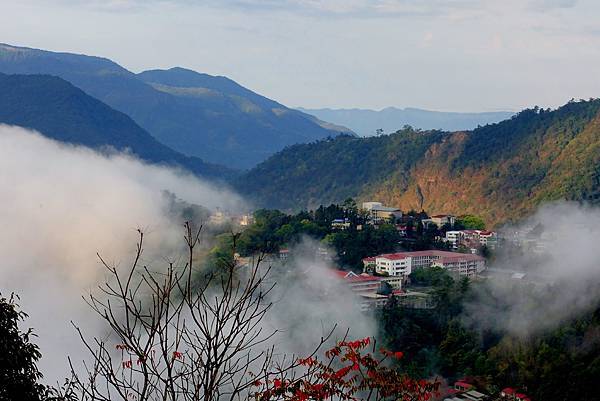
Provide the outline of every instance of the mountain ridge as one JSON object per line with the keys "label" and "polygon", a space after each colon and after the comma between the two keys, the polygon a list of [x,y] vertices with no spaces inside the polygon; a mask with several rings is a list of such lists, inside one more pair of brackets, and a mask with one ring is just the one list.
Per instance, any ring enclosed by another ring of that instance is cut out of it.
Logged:
{"label": "mountain ridge", "polygon": [[401,108],[391,106],[378,110],[355,108],[323,108],[319,109],[297,108],[300,110],[324,120],[339,124],[348,127],[362,136],[374,136],[379,128],[386,133],[390,133],[406,125],[425,130],[438,129],[449,131],[453,131],[474,129],[478,126],[498,122],[511,117],[515,113],[508,111],[486,112],[458,112],[436,111],[412,107]]}
{"label": "mountain ridge", "polygon": [[38,131],[43,135],[62,142],[86,146],[98,150],[108,146],[119,151],[127,151],[149,163],[169,165],[182,168],[203,177],[220,180],[231,177],[237,173],[224,167],[207,163],[198,158],[183,155],[156,141],[151,135],[136,124],[129,116],[115,110],[66,81],[53,75],[9,75],[0,73],[0,123],[20,126]]}
{"label": "mountain ridge", "polygon": [[[217,77],[177,67],[169,70],[151,70],[136,74],[105,58],[77,54],[52,52],[44,50],[0,44],[0,72],[11,74],[47,74],[59,76],[113,108],[128,115],[157,140],[179,152],[191,156],[195,156],[212,163],[217,163],[240,169],[252,167],[272,154],[288,145],[334,136],[343,130],[349,132],[347,128],[327,125],[313,117],[287,107],[258,94],[224,77]],[[146,82],[151,76],[155,81],[159,75],[162,80],[176,80],[180,86],[164,85],[159,88]],[[182,89],[199,88],[198,83],[202,80],[217,96]]]}
{"label": "mountain ridge", "polygon": [[360,200],[376,200],[408,210],[413,209],[436,213],[473,214],[481,215],[492,226],[516,220],[527,215],[544,202],[562,200],[600,202],[600,100],[571,102],[555,110],[535,108],[524,110],[507,120],[468,131],[447,132],[438,130],[424,131],[406,128],[393,134],[376,137],[360,138],[343,137],[288,147],[239,178],[236,184],[241,192],[250,196],[261,206],[286,209],[315,207],[322,203],[341,202],[348,197],[356,197]]}

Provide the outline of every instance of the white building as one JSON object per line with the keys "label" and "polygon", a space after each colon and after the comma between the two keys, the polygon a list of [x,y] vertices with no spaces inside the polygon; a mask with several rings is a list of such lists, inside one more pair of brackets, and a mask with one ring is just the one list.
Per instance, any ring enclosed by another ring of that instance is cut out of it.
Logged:
{"label": "white building", "polygon": [[380,255],[375,258],[375,269],[376,273],[392,276],[400,276],[405,279],[414,269],[436,266],[446,269],[457,275],[472,278],[476,276],[485,269],[485,260],[483,257],[476,255],[434,250],[426,250],[428,251],[405,252]]}
{"label": "white building", "polygon": [[384,206],[381,202],[363,202],[362,209],[368,212],[372,223],[377,224],[387,221],[393,221],[402,217],[402,213],[400,209],[397,208]]}
{"label": "white building", "polygon": [[423,219],[422,222],[425,226],[432,223],[436,225],[441,228],[443,226],[447,224],[453,227],[456,221],[456,217],[452,215],[438,214],[440,215],[436,215],[432,216],[428,219]]}
{"label": "white building", "polygon": [[497,245],[497,233],[493,231],[481,230],[453,230],[451,231],[447,231],[444,240],[452,245],[453,249],[456,249],[460,246],[464,246],[468,248],[477,248],[484,245],[491,249],[495,249]]}

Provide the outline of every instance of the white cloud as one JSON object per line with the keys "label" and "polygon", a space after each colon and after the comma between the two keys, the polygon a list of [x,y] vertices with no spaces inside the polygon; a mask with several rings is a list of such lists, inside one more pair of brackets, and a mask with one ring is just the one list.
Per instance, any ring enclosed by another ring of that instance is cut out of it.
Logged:
{"label": "white cloud", "polygon": [[0,219],[2,226],[0,233],[0,292],[6,296],[13,291],[22,296],[22,308],[29,313],[28,326],[34,327],[43,356],[40,366],[50,379],[58,379],[67,373],[66,355],[78,354],[79,342],[69,321],[73,320],[86,327],[95,327],[80,297],[95,287],[105,274],[95,253],[99,252],[108,260],[126,266],[130,261],[137,239],[136,228],[142,228],[146,232],[147,246],[142,263],[163,265],[168,258],[173,259],[180,254],[183,218],[170,215],[168,201],[161,191],[166,190],[189,202],[210,207],[235,208],[241,200],[231,192],[220,190],[191,176],[166,168],[147,165],[124,155],[104,156],[86,148],[64,145],[22,128],[0,125]]}
{"label": "white cloud", "polygon": [[[600,80],[593,66],[600,64],[599,3],[593,0],[567,1],[499,1],[333,0],[329,1],[271,0],[234,0],[194,2],[185,0],[93,2],[66,0],[51,4],[38,0],[28,0],[4,5],[0,35],[7,43],[106,56],[135,71],[178,65],[217,75],[226,75],[246,86],[290,106],[321,107],[366,107],[409,106],[458,111],[517,109],[534,105],[557,106],[572,98],[596,97],[600,92]],[[424,43],[430,33],[436,39]],[[502,43],[493,40],[495,34],[502,38]]]}

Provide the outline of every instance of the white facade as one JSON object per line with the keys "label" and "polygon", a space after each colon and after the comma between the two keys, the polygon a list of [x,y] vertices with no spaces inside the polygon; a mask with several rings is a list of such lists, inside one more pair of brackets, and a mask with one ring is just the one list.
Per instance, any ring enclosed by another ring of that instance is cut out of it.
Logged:
{"label": "white facade", "polygon": [[485,260],[483,257],[476,255],[434,250],[425,251],[407,252],[380,255],[375,258],[375,271],[380,274],[405,278],[410,275],[413,270],[421,268],[428,268],[432,266],[437,266],[445,269],[457,275],[471,278],[476,277],[479,273],[485,269]]}
{"label": "white facade", "polygon": [[375,258],[375,265],[376,263],[375,271],[379,274],[386,274],[390,276],[401,276],[405,277],[411,274],[411,258],[409,257],[398,258],[393,256],[382,255]]}

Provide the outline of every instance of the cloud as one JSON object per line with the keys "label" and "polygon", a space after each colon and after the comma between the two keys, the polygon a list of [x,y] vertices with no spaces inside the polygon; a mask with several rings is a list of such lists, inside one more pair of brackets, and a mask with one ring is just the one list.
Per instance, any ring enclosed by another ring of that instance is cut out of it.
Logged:
{"label": "cloud", "polygon": [[80,297],[92,289],[105,276],[95,252],[100,253],[110,261],[126,267],[134,251],[137,238],[136,228],[144,228],[147,240],[143,263],[160,264],[181,254],[183,217],[171,214],[171,204],[162,191],[167,190],[187,202],[213,208],[235,209],[243,204],[238,196],[176,170],[148,165],[123,154],[102,155],[86,148],[64,145],[22,128],[0,125],[0,219],[2,226],[0,233],[0,292],[5,295],[14,291],[22,297],[22,307],[31,317],[26,323],[35,328],[43,357],[40,365],[50,380],[63,378],[67,368],[66,354],[78,354],[78,342],[69,321],[73,320],[87,327],[96,327]]}
{"label": "cloud", "polygon": [[[97,257],[97,251],[111,264],[128,269],[135,252],[138,226],[146,233],[142,264],[155,271],[161,271],[168,261],[176,261],[185,254],[181,216],[173,212],[171,197],[163,195],[165,189],[188,203],[233,210],[244,205],[236,194],[216,187],[176,170],[149,165],[122,154],[103,155],[89,149],[56,142],[23,128],[0,125],[0,196],[2,229],[0,233],[0,254],[4,257],[0,266],[0,292],[5,295],[14,292],[20,295],[22,308],[31,316],[25,324],[34,328],[42,354],[40,366],[47,382],[54,383],[68,375],[67,355],[76,363],[89,358],[70,322],[82,328],[87,337],[109,338],[106,326],[84,303],[82,296],[95,292],[98,285],[108,278]],[[272,298],[273,308],[262,323],[266,332],[276,329],[280,334],[272,339],[279,353],[302,355],[312,350],[316,343],[337,324],[338,328],[332,341],[343,336],[348,328],[353,339],[376,334],[374,319],[362,314],[356,296],[332,274],[330,265],[315,257],[318,244],[308,239],[291,250],[294,256],[286,265],[275,261],[270,279],[277,282]]]}
{"label": "cloud", "polygon": [[333,17],[362,17],[367,18],[380,17],[384,18],[401,16],[430,15],[442,15],[457,10],[478,8],[479,1],[473,0],[432,0],[428,1],[412,0],[210,0],[199,3],[189,0],[114,0],[106,1],[94,0],[90,1],[72,0],[62,0],[68,4],[83,6],[101,11],[116,12],[129,11],[133,12],[148,8],[160,6],[211,7],[225,9],[236,9],[254,13],[275,12],[281,12],[314,16]]}
{"label": "cloud", "polygon": [[530,3],[530,7],[535,10],[542,11],[547,11],[557,9],[573,8],[578,5],[579,0],[531,0]]}
{"label": "cloud", "polygon": [[[543,207],[533,216],[521,224],[503,229],[509,242],[516,238],[522,241],[525,251],[517,252],[509,246],[500,250],[499,258],[493,265],[492,277],[479,289],[476,298],[466,305],[465,321],[477,327],[488,328],[518,336],[529,336],[554,327],[565,321],[589,310],[600,302],[600,268],[598,261],[597,240],[600,236],[600,209],[574,203],[555,203]],[[521,272],[527,275],[522,279],[511,279],[513,272]]]}

